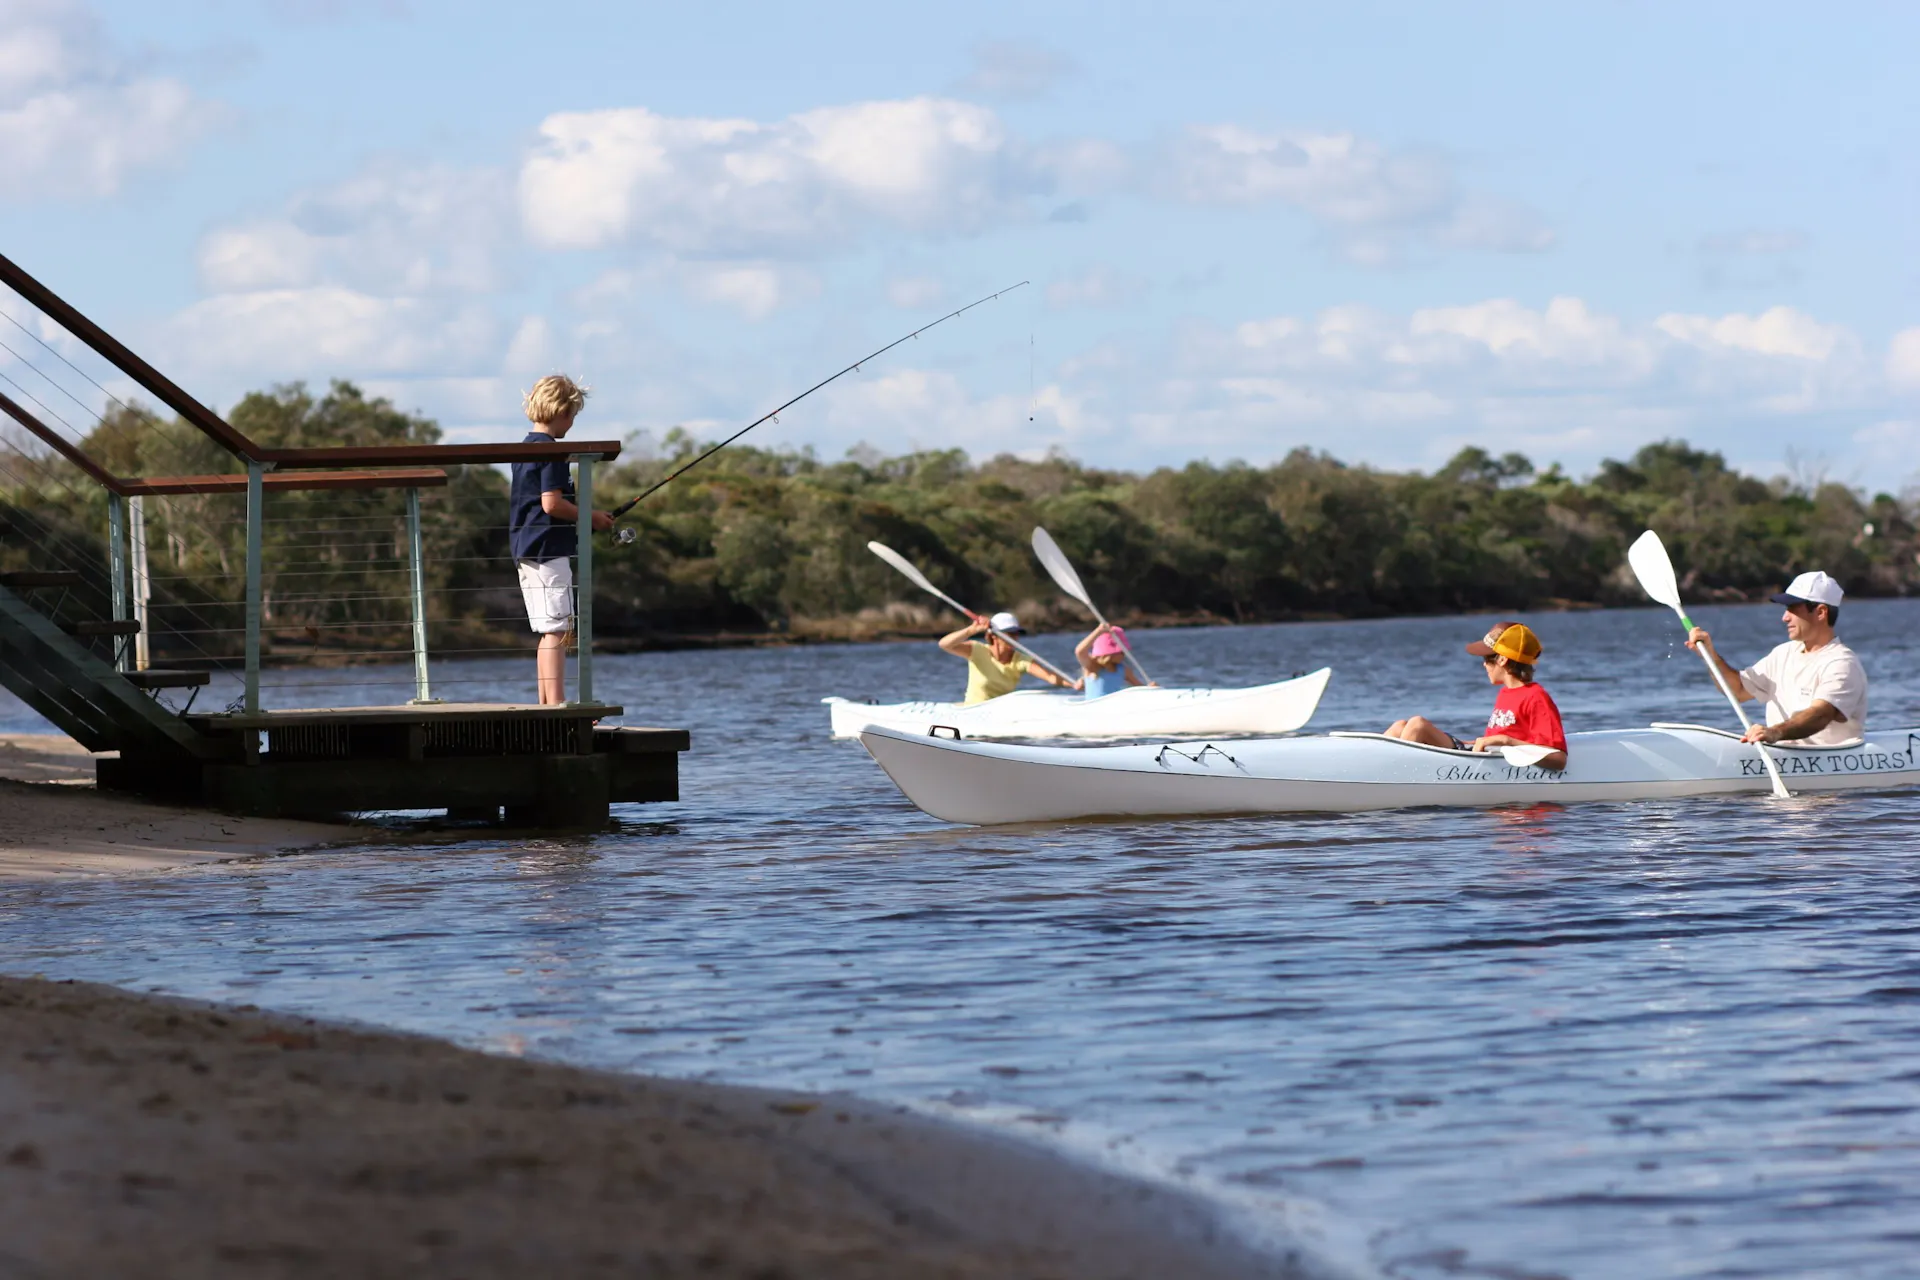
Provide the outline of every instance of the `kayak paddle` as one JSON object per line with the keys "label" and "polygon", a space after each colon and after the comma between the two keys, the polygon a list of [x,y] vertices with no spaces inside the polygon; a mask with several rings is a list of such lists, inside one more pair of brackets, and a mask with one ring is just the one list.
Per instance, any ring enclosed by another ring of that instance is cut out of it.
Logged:
{"label": "kayak paddle", "polygon": [[[870,551],[899,572],[915,585],[971,619],[977,619],[981,616],[963,606],[933,585],[918,569],[897,552],[877,541],[870,541],[867,545]],[[1034,662],[1071,685],[1072,681],[1051,664],[1015,639],[988,626],[989,630]]]}
{"label": "kayak paddle", "polygon": [[[1035,527],[1032,534],[1032,543],[1035,554],[1059,587],[1086,608],[1101,625],[1111,625],[1092,602],[1077,572],[1048,532],[1043,527]],[[1122,657],[1138,674],[1143,683],[1153,683],[1128,645],[1122,649]]]}
{"label": "kayak paddle", "polygon": [[[1657,533],[1648,529],[1633,543],[1628,552],[1629,565],[1647,594],[1655,601],[1672,609],[1689,635],[1694,625],[1682,606],[1674,570],[1668,553]],[[1713,656],[1702,647],[1699,651],[1716,684],[1727,698],[1744,728],[1751,728],[1751,721],[1728,685]],[[1782,798],[1790,796],[1774,761],[1764,744],[1755,743],[1771,779],[1774,796]]]}

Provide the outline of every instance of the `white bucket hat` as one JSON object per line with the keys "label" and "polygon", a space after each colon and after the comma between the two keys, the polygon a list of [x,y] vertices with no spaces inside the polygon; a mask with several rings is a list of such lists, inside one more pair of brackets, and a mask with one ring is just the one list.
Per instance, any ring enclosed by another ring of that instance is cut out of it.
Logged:
{"label": "white bucket hat", "polygon": [[993,631],[1008,634],[1020,634],[1025,631],[1014,614],[1006,610],[993,614],[989,621],[989,626]]}

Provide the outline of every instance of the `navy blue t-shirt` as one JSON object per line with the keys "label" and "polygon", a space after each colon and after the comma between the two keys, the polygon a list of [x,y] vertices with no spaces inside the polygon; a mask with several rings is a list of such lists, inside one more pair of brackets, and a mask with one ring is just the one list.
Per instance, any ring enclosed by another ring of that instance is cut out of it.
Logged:
{"label": "navy blue t-shirt", "polygon": [[[511,553],[515,559],[543,561],[573,556],[577,551],[577,526],[573,520],[557,520],[543,509],[541,499],[542,492],[559,490],[570,503],[576,501],[575,489],[568,460],[563,456],[547,460],[511,464],[511,480],[509,529]],[[522,443],[555,443],[554,437],[542,432],[529,432]]]}

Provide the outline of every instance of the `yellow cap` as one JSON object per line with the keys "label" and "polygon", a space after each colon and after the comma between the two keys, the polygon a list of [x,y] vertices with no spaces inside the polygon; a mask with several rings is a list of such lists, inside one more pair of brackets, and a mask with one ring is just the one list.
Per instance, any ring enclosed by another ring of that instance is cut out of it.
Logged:
{"label": "yellow cap", "polygon": [[1537,662],[1543,650],[1541,643],[1531,629],[1520,623],[1503,622],[1492,628],[1481,641],[1470,643],[1465,647],[1468,653],[1484,657],[1497,655],[1518,663],[1531,665]]}

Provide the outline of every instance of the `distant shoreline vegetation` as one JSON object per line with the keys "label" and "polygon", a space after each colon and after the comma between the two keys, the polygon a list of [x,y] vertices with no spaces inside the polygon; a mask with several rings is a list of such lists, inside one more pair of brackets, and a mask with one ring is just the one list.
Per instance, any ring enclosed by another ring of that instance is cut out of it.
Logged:
{"label": "distant shoreline vegetation", "polygon": [[[829,463],[810,451],[732,447],[661,491],[627,518],[639,540],[627,549],[602,545],[595,561],[595,634],[610,649],[938,634],[956,623],[867,552],[870,538],[893,545],[957,598],[976,607],[1020,609],[1030,626],[1081,626],[1084,614],[1059,594],[1028,550],[1033,526],[1048,528],[1113,618],[1164,623],[1241,622],[1644,603],[1624,561],[1627,544],[1649,526],[1665,538],[1694,600],[1756,599],[1807,566],[1827,569],[1856,597],[1920,593],[1920,502],[1829,483],[1756,478],[1730,470],[1719,454],[1664,440],[1578,480],[1517,454],[1466,448],[1434,473],[1377,470],[1302,447],[1272,465],[1196,462],[1141,474],[1092,469],[1062,455],[972,461],[959,449],[886,456],[864,445]],[[406,616],[390,582],[405,547],[400,493],[320,493],[273,495],[265,570],[274,646],[295,657],[300,628]],[[466,468],[428,497],[430,594],[438,652],[524,635],[505,540],[506,478],[490,468]],[[246,433],[272,446],[435,442],[439,427],[338,381],[319,398],[297,383],[246,396],[229,416]],[[149,541],[165,590],[207,612],[237,604],[244,533],[217,499],[184,499],[149,514]],[[87,437],[87,450],[122,475],[233,471],[232,461],[190,429],[137,410],[119,410]],[[42,458],[6,469],[8,503],[36,505],[67,537],[99,547],[105,499],[86,481],[22,485],[23,474],[65,465]],[[703,444],[678,427],[647,451],[596,473],[596,505],[613,505],[693,456]],[[402,647],[390,631],[364,637],[371,648]],[[275,579],[297,562],[299,587]]]}

